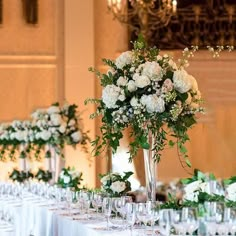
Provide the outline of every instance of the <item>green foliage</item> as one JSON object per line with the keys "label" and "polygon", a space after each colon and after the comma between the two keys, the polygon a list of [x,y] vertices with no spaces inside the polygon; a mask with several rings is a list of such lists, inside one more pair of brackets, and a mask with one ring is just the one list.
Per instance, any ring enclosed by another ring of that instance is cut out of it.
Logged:
{"label": "green foliage", "polygon": [[12,169],[14,170],[9,174],[9,178],[13,180],[14,181],[22,183],[26,180],[30,179],[28,178],[33,178],[33,174],[32,173],[28,171],[29,172],[20,171],[16,169]]}
{"label": "green foliage", "polygon": [[51,172],[47,170],[46,171],[42,169],[39,169],[35,176],[36,179],[38,179],[38,181],[42,181],[46,183],[50,181],[52,178],[52,172]]}

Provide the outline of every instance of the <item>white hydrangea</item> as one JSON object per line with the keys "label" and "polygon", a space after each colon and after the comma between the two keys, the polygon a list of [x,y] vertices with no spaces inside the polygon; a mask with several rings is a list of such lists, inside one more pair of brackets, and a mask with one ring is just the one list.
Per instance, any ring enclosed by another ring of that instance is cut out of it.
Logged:
{"label": "white hydrangea", "polygon": [[60,113],[60,108],[57,106],[51,106],[47,109],[47,113],[49,114]]}
{"label": "white hydrangea", "polygon": [[134,80],[130,80],[127,85],[128,90],[129,92],[133,92],[137,90],[137,88],[135,84],[135,81]]}
{"label": "white hydrangea", "polygon": [[161,113],[165,111],[165,104],[164,100],[160,97],[159,98],[156,94],[152,94],[150,95],[143,95],[140,100],[142,104],[146,107],[148,113],[152,113],[156,112]]}
{"label": "white hydrangea", "polygon": [[143,75],[139,76],[136,76],[135,79],[135,86],[139,88],[143,88],[149,85],[150,85],[151,81],[150,80],[147,76]]}
{"label": "white hydrangea", "polygon": [[107,108],[115,108],[117,107],[116,103],[120,94],[121,89],[118,87],[114,85],[108,85],[103,89],[102,94],[102,99],[105,104]]}
{"label": "white hydrangea", "polygon": [[154,81],[158,81],[162,79],[162,75],[163,75],[161,66],[156,62],[155,61],[149,62],[150,61],[146,62],[143,65],[142,75],[144,75],[148,77],[149,78]]}
{"label": "white hydrangea", "polygon": [[116,68],[123,69],[123,67],[127,65],[132,63],[132,52],[130,51],[125,51],[127,52],[123,52],[117,59],[116,57],[115,64],[118,67]]}
{"label": "white hydrangea", "polygon": [[75,131],[77,132],[73,132],[71,135],[73,142],[77,142],[76,143],[82,140],[82,135],[80,131]]}
{"label": "white hydrangea", "polygon": [[117,86],[125,86],[128,82],[128,81],[124,76],[123,78],[122,76],[118,78],[117,82]]}
{"label": "white hydrangea", "polygon": [[125,182],[117,181],[116,181],[112,183],[110,187],[112,191],[118,193],[122,192],[126,189],[126,185]]}
{"label": "white hydrangea", "polygon": [[183,70],[179,70],[175,71],[173,76],[174,88],[181,93],[185,93],[189,91],[192,87],[192,82],[190,77],[186,71],[182,69]]}

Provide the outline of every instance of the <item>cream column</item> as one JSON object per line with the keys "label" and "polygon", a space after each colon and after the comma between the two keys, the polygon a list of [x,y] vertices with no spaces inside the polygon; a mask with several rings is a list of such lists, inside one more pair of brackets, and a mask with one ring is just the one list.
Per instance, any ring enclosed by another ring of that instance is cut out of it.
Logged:
{"label": "cream column", "polygon": [[[88,72],[88,67],[93,66],[95,56],[94,43],[95,39],[94,32],[94,0],[80,0],[76,1],[70,0],[65,2],[65,98],[70,103],[75,103],[79,105],[79,109],[84,126],[84,131],[89,130],[90,131],[89,135],[93,141],[94,137],[95,121],[89,119],[89,115],[94,112],[94,108],[92,105],[88,106],[84,106],[84,100],[89,97],[94,97],[95,82],[93,73]],[[91,157],[91,150],[89,146],[89,155],[82,152],[78,146],[77,151],[67,146],[65,151],[66,161],[66,165],[73,166],[78,170],[83,172],[83,184],[89,187],[94,187],[95,183],[95,161]]]}

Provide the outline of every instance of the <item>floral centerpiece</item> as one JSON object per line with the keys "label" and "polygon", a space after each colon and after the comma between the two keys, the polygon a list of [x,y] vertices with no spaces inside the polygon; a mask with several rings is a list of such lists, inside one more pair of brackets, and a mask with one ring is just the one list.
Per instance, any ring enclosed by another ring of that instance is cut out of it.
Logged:
{"label": "floral centerpiece", "polygon": [[73,104],[71,105],[65,104],[61,106],[57,103],[51,105],[48,109],[38,109],[32,113],[34,135],[35,133],[34,143],[38,148],[37,154],[39,155],[42,146],[46,146],[46,158],[50,158],[52,154],[50,148],[46,145],[53,147],[57,154],[63,157],[63,153],[61,151],[65,144],[75,146],[79,143],[83,144],[82,145],[87,143],[88,139],[87,133],[83,132],[79,124],[79,120],[77,112],[77,105]]}
{"label": "floral centerpiece", "polygon": [[[159,162],[161,158],[161,153],[167,144],[171,146],[177,145],[179,152],[184,159],[186,164],[191,166],[184,143],[189,139],[187,132],[190,127],[196,123],[196,114],[203,111],[201,104],[201,94],[198,88],[198,83],[192,75],[188,74],[185,68],[188,63],[188,59],[196,49],[190,50],[185,50],[183,53],[184,57],[177,65],[169,55],[160,55],[160,50],[155,47],[151,48],[147,47],[141,36],[138,41],[134,42],[134,50],[122,53],[119,57],[114,60],[104,59],[104,63],[109,67],[107,74],[103,74],[94,69],[90,68],[98,77],[101,81],[102,91],[102,97],[99,99],[88,99],[85,103],[92,102],[97,104],[97,110],[91,117],[102,116],[101,136],[98,136],[92,143],[94,146],[95,155],[99,155],[106,147],[111,147],[113,152],[116,152],[125,129],[129,127],[131,140],[129,144],[130,160],[135,157],[139,148],[146,150],[151,150],[151,157],[155,162]],[[155,174],[148,175],[153,177],[147,184],[148,187],[151,181],[152,188],[155,188]],[[145,163],[150,164],[151,160],[149,155],[149,159]],[[168,140],[167,135],[172,138]],[[154,198],[155,193],[151,194]]]}
{"label": "floral centerpiece", "polygon": [[48,170],[46,170],[39,168],[38,172],[36,173],[34,177],[39,181],[48,182],[52,179],[52,172]]}
{"label": "floral centerpiece", "polygon": [[113,197],[118,197],[124,195],[129,191],[131,190],[131,184],[129,180],[127,179],[134,173],[132,172],[124,172],[123,176],[118,173],[109,173],[104,175],[100,175],[101,186],[101,190],[109,195]]}
{"label": "floral centerpiece", "polygon": [[20,182],[20,183],[24,182],[24,181],[34,177],[32,173],[29,171],[26,172],[21,170],[16,169],[12,169],[14,170],[9,174],[9,178],[13,181]]}
{"label": "floral centerpiece", "polygon": [[57,185],[63,188],[74,188],[76,190],[80,189],[79,188],[79,186],[82,180],[82,173],[77,171],[76,170],[74,167],[66,167],[68,168],[63,168],[59,176],[58,180]]}

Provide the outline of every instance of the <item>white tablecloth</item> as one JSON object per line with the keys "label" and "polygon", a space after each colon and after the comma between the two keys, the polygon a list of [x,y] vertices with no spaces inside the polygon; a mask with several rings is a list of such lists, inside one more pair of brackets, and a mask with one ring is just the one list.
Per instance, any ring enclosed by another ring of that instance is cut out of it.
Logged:
{"label": "white tablecloth", "polygon": [[[109,236],[130,236],[131,234],[129,230],[125,230],[119,229],[118,230],[106,231],[106,224],[105,219],[100,218],[100,219],[97,218],[95,213],[89,215],[93,218],[88,219],[85,215],[78,214],[78,209],[72,210],[72,216],[68,216],[68,210],[58,209],[55,205],[53,206],[47,203],[47,201],[27,196],[22,201],[18,200],[0,200],[0,208],[9,213],[14,220],[7,226],[0,223],[0,236]],[[133,236],[137,235],[137,232],[134,231]]]}

